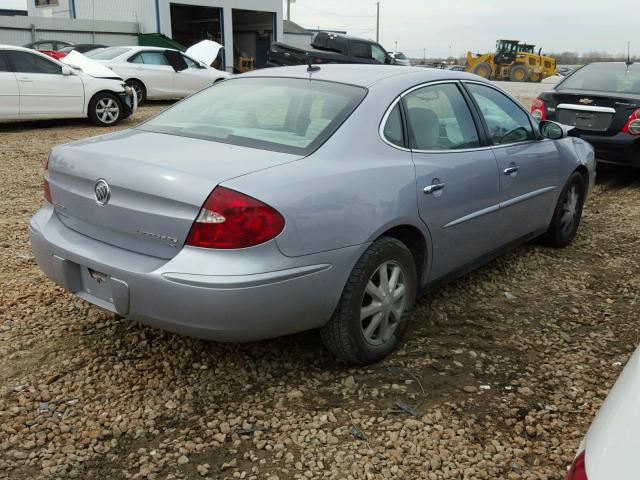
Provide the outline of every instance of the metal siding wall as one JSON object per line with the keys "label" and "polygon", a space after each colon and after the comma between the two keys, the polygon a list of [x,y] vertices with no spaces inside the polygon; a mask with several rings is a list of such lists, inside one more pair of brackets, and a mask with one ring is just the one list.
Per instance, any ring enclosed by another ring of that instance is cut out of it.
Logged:
{"label": "metal siding wall", "polygon": [[[95,42],[101,41],[106,44],[120,45],[127,44],[137,45],[138,24],[131,22],[76,20],[60,18],[22,17],[0,17],[0,43],[16,45],[23,45],[32,41],[31,26],[36,25],[36,39],[66,40],[76,43],[93,43],[95,34]],[[105,40],[100,41],[102,35]]]}
{"label": "metal siding wall", "polygon": [[156,31],[155,24],[155,4],[154,0],[75,0],[77,19],[113,20],[118,21],[135,22],[141,24],[141,33],[151,33]]}

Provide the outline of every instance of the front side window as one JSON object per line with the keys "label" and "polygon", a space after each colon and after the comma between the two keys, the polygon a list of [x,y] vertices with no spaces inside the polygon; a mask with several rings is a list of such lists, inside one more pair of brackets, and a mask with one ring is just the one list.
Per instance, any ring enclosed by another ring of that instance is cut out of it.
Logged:
{"label": "front side window", "polygon": [[446,150],[472,148],[480,146],[477,130],[468,106],[458,87],[454,84],[438,84],[421,88],[410,93],[404,98],[408,121],[412,135],[411,144],[412,148],[420,150]]}
{"label": "front side window", "polygon": [[366,94],[366,89],[332,82],[284,78],[236,78],[216,85],[186,99],[138,127],[143,130],[202,139],[236,145],[290,153],[308,154],[328,138],[354,110]]}
{"label": "front side window", "polygon": [[357,58],[372,59],[372,54],[371,45],[365,42],[353,41],[351,44],[352,52],[352,56]]}
{"label": "front side window", "polygon": [[494,145],[500,145],[518,143],[532,140],[536,137],[528,114],[513,101],[505,95],[490,87],[477,84],[467,84],[468,88],[478,105],[489,131],[489,135]]}
{"label": "front side window", "polygon": [[188,57],[184,55],[182,55],[184,60],[187,65],[188,68],[199,68],[199,64],[195,61]]}
{"label": "front side window", "polygon": [[386,53],[380,46],[376,45],[372,45],[371,48],[372,57],[376,62],[384,64],[387,60],[387,55]]}
{"label": "front side window", "polygon": [[12,63],[15,71],[19,73],[52,74],[61,74],[63,70],[61,66],[41,56],[32,53],[20,51],[7,51],[7,55]]}

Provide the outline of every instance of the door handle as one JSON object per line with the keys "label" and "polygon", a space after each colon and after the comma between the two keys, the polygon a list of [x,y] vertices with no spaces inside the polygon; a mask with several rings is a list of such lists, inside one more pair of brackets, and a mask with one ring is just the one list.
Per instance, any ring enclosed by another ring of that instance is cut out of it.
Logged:
{"label": "door handle", "polygon": [[434,183],[428,186],[424,187],[423,192],[426,194],[431,194],[437,191],[441,190],[445,187],[445,183],[437,181],[434,181]]}
{"label": "door handle", "polygon": [[26,83],[33,82],[33,79],[31,79],[27,77],[23,77],[18,79],[21,82]]}
{"label": "door handle", "polygon": [[519,171],[519,167],[515,165],[513,165],[503,170],[504,175],[509,176]]}

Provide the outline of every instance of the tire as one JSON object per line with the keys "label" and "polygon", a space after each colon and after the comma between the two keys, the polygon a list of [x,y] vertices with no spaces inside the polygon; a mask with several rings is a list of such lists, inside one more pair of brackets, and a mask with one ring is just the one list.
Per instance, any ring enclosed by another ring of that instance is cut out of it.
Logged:
{"label": "tire", "polygon": [[529,81],[535,83],[539,83],[542,81],[543,77],[542,73],[538,73],[532,72],[529,78]]}
{"label": "tire", "polygon": [[108,92],[100,92],[91,99],[89,106],[89,118],[96,126],[107,127],[115,125],[125,117],[122,104],[117,96]]}
{"label": "tire", "polygon": [[137,99],[137,105],[141,105],[142,103],[146,102],[147,96],[146,88],[143,83],[137,80],[129,80],[125,82],[127,86],[129,86],[134,89]]}
{"label": "tire", "polygon": [[517,64],[512,66],[509,72],[509,77],[510,81],[515,82],[527,82],[530,76],[530,72],[527,67],[521,64]]}
{"label": "tire", "polygon": [[[322,340],[327,349],[340,358],[348,362],[360,365],[368,364],[381,360],[392,352],[399,343],[408,325],[415,302],[417,287],[417,275],[414,257],[405,244],[391,237],[381,237],[366,250],[353,268],[332,318],[320,331]],[[381,272],[386,272],[388,289],[383,288],[385,284]],[[403,287],[404,296],[394,299],[392,291],[398,295]],[[361,319],[365,307],[372,313]],[[395,283],[395,289],[390,283]]]}
{"label": "tire", "polygon": [[559,197],[548,231],[543,235],[542,240],[544,244],[554,248],[563,248],[571,244],[576,235],[580,222],[586,194],[586,181],[583,175],[578,172],[574,172],[568,180]]}
{"label": "tire", "polygon": [[476,65],[472,68],[472,73],[487,79],[491,78],[493,74],[492,66],[487,62],[481,62]]}

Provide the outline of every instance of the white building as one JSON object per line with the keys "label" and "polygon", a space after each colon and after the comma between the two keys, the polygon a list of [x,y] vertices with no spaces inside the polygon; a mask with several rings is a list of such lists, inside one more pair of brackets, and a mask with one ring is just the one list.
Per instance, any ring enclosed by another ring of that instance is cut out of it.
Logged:
{"label": "white building", "polygon": [[44,17],[56,17],[70,19],[122,21],[138,23],[140,33],[161,33],[179,42],[187,47],[203,39],[212,39],[224,45],[224,66],[228,69],[237,62],[240,56],[254,58],[257,67],[265,66],[268,49],[272,42],[283,40],[283,0],[178,0],[174,3],[170,0],[26,0],[29,16]]}

